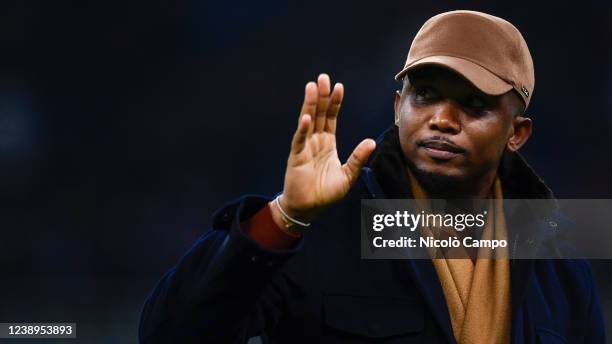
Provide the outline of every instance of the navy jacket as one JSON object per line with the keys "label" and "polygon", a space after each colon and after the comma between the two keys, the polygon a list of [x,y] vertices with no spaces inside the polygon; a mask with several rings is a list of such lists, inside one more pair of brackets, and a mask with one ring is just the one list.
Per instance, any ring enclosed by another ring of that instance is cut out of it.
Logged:
{"label": "navy jacket", "polygon": [[[431,260],[361,260],[360,255],[360,200],[366,198],[410,198],[409,181],[402,172],[405,165],[398,143],[396,126],[392,126],[380,138],[375,155],[361,174],[360,179],[343,200],[329,209],[312,225],[313,229],[288,250],[275,251],[263,248],[243,233],[239,224],[265,206],[270,199],[258,196],[245,196],[225,206],[214,215],[212,229],[203,235],[173,269],[167,272],[147,299],[142,314],[139,333],[141,343],[244,343],[252,336],[261,336],[265,343],[455,343],[444,295]],[[604,328],[599,299],[588,263],[581,260],[518,260],[511,260],[512,343],[604,343]],[[518,155],[506,155],[500,165],[499,173],[505,198],[552,198],[552,193]],[[541,226],[549,226],[551,219],[542,219]],[[561,228],[564,222],[555,218]]]}

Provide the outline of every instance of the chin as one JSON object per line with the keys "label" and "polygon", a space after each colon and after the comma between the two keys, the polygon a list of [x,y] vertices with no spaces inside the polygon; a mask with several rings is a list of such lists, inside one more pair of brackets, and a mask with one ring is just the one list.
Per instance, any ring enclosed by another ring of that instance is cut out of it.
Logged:
{"label": "chin", "polygon": [[421,162],[411,166],[411,171],[416,174],[425,175],[431,178],[446,180],[454,180],[458,182],[467,180],[466,174],[461,169],[457,167],[452,165],[448,162],[444,163],[428,162]]}
{"label": "chin", "polygon": [[425,163],[415,165],[409,162],[408,166],[415,177],[423,188],[429,193],[431,198],[439,198],[451,196],[457,191],[461,189],[461,185],[467,181],[468,179],[462,171],[458,171],[456,167],[445,166],[441,165],[433,165]]}

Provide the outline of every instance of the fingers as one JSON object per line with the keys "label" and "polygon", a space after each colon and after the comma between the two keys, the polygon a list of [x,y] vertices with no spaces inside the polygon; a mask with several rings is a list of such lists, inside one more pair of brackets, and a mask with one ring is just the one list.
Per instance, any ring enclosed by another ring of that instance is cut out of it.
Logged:
{"label": "fingers", "polygon": [[318,93],[318,88],[316,82],[307,82],[305,89],[304,101],[300,112],[300,116],[298,122],[302,121],[302,116],[305,114],[311,114],[311,115],[316,113]]}
{"label": "fingers", "polygon": [[[326,131],[331,133],[335,133],[336,127],[336,120],[343,97],[344,93],[343,85],[339,83],[335,84],[332,91],[330,91],[330,78],[327,74],[323,73],[318,76],[317,82],[308,82],[305,89],[305,95],[298,122],[298,127],[301,125],[304,115],[309,113],[311,125],[307,125],[306,137],[314,132]],[[295,136],[299,136],[297,131]]]}
{"label": "fingers", "polygon": [[312,118],[311,114],[315,114],[317,110],[318,98],[318,85],[314,82],[307,82],[305,89],[304,101],[303,103],[298,121],[298,127],[294,135],[291,146],[291,153],[296,154],[302,151],[304,147],[306,139],[313,131]]}
{"label": "fingers", "polygon": [[329,104],[330,98],[330,86],[331,82],[329,76],[323,73],[318,76],[317,84],[318,88],[318,100],[316,109],[316,113],[314,119],[314,127],[312,128],[314,132],[319,132],[323,130],[325,126],[326,117],[327,109]]}
{"label": "fingers", "polygon": [[330,103],[326,115],[325,127],[324,130],[335,135],[336,129],[337,118],[344,95],[344,91],[343,84],[337,82],[333,90],[330,99]]}
{"label": "fingers", "polygon": [[356,147],[342,168],[350,183],[353,184],[360,172],[362,167],[364,166],[372,152],[375,150],[376,144],[374,140],[370,139],[365,139]]}
{"label": "fingers", "polygon": [[307,136],[308,136],[309,127],[313,126],[311,125],[312,120],[310,114],[303,114],[300,118],[297,129],[292,140],[291,151],[292,154],[297,154],[301,152],[305,146]]}

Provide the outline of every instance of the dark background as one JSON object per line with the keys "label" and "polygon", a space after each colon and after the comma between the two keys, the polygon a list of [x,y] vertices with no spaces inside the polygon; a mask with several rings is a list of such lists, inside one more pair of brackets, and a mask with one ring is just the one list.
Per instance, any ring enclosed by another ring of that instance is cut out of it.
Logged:
{"label": "dark background", "polygon": [[[392,79],[404,62],[412,38],[425,20],[440,12],[455,9],[476,9],[508,19],[522,31],[533,55],[536,73],[535,95],[528,111],[535,123],[535,132],[522,153],[560,198],[612,198],[610,150],[612,146],[612,74],[610,53],[611,11],[610,3],[585,1],[548,6],[543,3],[509,1],[439,2],[380,1],[358,2],[309,1],[298,4],[239,0],[230,2],[176,1],[27,1],[3,1],[0,5],[0,186],[2,238],[0,242],[0,322],[70,321],[78,323],[80,342],[95,343],[135,342],[139,312],[147,292],[208,227],[213,210],[244,193],[274,194],[281,189],[285,163],[306,82],[325,72],[345,84],[346,94],[338,128],[339,151],[343,159],[363,137],[375,137],[393,122],[393,91],[400,86]],[[593,262],[610,329],[612,329],[612,263]]]}

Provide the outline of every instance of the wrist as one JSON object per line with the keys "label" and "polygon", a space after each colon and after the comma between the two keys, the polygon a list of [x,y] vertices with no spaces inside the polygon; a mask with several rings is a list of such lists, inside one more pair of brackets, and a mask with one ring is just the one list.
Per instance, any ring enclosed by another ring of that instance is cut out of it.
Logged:
{"label": "wrist", "polygon": [[298,212],[292,211],[290,209],[283,200],[283,194],[280,194],[270,203],[273,219],[278,226],[287,232],[294,234],[300,234],[309,230],[310,225],[310,221],[303,218]]}
{"label": "wrist", "polygon": [[281,214],[279,209],[278,208],[275,204],[274,200],[273,200],[268,203],[268,204],[272,217],[273,220],[276,226],[282,229],[284,229],[284,224],[282,220],[282,214]]}

